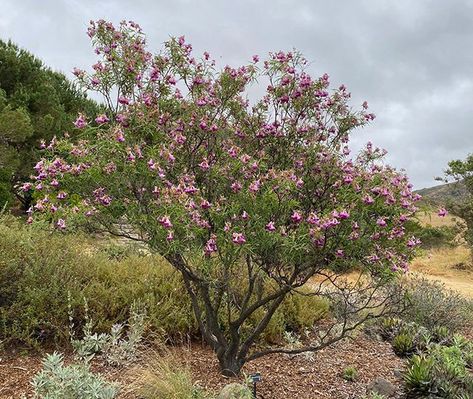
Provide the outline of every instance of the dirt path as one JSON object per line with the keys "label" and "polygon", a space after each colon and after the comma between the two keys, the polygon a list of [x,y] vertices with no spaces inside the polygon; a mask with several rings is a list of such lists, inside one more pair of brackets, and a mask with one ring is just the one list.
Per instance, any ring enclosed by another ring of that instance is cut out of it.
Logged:
{"label": "dirt path", "polygon": [[448,288],[459,292],[466,297],[473,298],[473,268],[471,265],[471,256],[468,248],[461,246],[453,248],[442,248],[429,251],[424,255],[415,259],[412,263],[411,267],[411,271],[419,273],[430,279],[442,282]]}

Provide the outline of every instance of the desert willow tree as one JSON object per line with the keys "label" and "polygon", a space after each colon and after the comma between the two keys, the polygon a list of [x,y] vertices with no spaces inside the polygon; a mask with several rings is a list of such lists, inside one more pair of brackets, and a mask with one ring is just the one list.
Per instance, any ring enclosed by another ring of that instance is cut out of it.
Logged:
{"label": "desert willow tree", "polygon": [[[351,158],[348,146],[349,132],[373,119],[365,103],[358,112],[348,106],[350,95],[344,86],[331,91],[327,74],[315,80],[304,70],[305,61],[298,52],[270,54],[262,63],[256,55],[247,66],[218,70],[207,52],[197,59],[183,37],[170,39],[158,55],[153,55],[145,49],[145,38],[138,24],[122,22],[117,28],[105,21],[92,22],[88,32],[99,58],[90,74],[82,70],[73,71],[84,88],[103,94],[109,110],[90,121],[80,114],[75,123],[78,140],[58,140],[46,150],[44,158],[36,165],[37,175],[24,189],[34,189],[37,201],[29,220],[47,216],[58,230],[66,231],[79,226],[146,243],[150,250],[161,255],[181,274],[202,335],[215,352],[224,374],[238,374],[245,362],[273,352],[294,353],[317,350],[342,338],[366,320],[389,312],[394,305],[392,295],[384,288],[390,277],[405,269],[417,240],[404,234],[403,224],[413,211],[416,198],[406,177],[380,162],[384,152],[369,145],[357,157]],[[304,347],[265,347],[259,339],[287,295],[329,295],[333,305],[333,322]],[[248,87],[261,81],[269,84],[261,100],[250,104],[247,94]],[[354,268],[369,277],[354,285],[338,278]]]}

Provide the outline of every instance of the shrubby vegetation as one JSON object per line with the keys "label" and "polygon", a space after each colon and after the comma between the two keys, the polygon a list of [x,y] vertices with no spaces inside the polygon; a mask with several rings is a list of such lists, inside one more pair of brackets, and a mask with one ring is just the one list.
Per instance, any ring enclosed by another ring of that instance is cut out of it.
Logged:
{"label": "shrubby vegetation", "polygon": [[405,376],[406,386],[410,394],[414,397],[435,397],[452,399],[463,398],[470,398],[473,394],[473,377],[471,373],[473,353],[473,343],[462,338],[458,338],[448,345],[434,345],[425,353],[413,356],[409,361],[408,367]]}
{"label": "shrubby vegetation", "polygon": [[441,284],[421,278],[416,278],[409,282],[409,305],[401,318],[385,318],[378,325],[378,330],[383,338],[390,341],[396,354],[408,357],[408,365],[404,376],[406,387],[409,397],[422,398],[446,398],[450,399],[467,398],[473,396],[473,377],[471,373],[473,366],[473,342],[458,334],[465,326],[470,326],[473,320],[472,303],[453,292],[445,289]]}
{"label": "shrubby vegetation", "polygon": [[72,132],[72,120],[79,111],[89,114],[97,112],[98,107],[94,102],[89,100],[61,73],[55,72],[44,66],[42,62],[31,54],[10,42],[0,41],[0,210],[7,202],[10,207],[18,199],[22,202],[25,211],[30,205],[31,199],[28,193],[21,192],[17,185],[24,183],[33,172],[33,167],[40,156],[39,150],[42,144],[50,141],[54,136],[61,137],[67,132]]}
{"label": "shrubby vegetation", "polygon": [[135,253],[118,260],[111,258],[106,243],[103,250],[97,242],[80,235],[65,236],[25,225],[23,221],[3,216],[0,221],[0,337],[5,344],[16,342],[31,345],[54,341],[64,344],[69,341],[69,327],[68,292],[76,331],[79,335],[86,322],[84,307],[84,296],[88,302],[89,314],[93,322],[95,332],[109,332],[113,324],[127,321],[130,307],[137,300],[147,308],[147,319],[154,331],[163,332],[174,338],[183,338],[196,332],[189,301],[182,286],[182,279],[162,258]]}
{"label": "shrubby vegetation", "polygon": [[87,364],[77,364],[65,366],[62,354],[54,353],[47,356],[43,362],[43,369],[34,378],[32,382],[35,394],[35,398],[44,399],[50,398],[59,399],[112,399],[116,397],[118,393],[118,388],[114,385],[104,380],[100,375],[92,373]]}
{"label": "shrubby vegetation", "polygon": [[441,226],[435,227],[428,224],[424,226],[419,222],[413,219],[406,222],[405,227],[408,232],[416,236],[421,242],[421,248],[426,249],[430,249],[439,247],[454,246],[456,244],[456,239],[460,232],[459,228],[456,226]]}
{"label": "shrubby vegetation", "polygon": [[[83,227],[145,243],[151,252],[161,255],[181,274],[200,332],[215,352],[225,374],[238,374],[245,362],[272,353],[297,353],[316,350],[340,340],[364,322],[394,308],[397,298],[386,298],[385,286],[399,270],[405,270],[419,240],[405,233],[403,224],[416,211],[414,204],[420,197],[412,193],[407,177],[382,163],[383,151],[369,144],[357,157],[351,156],[348,144],[352,131],[374,119],[366,102],[356,111],[349,104],[350,95],[344,85],[331,90],[328,74],[314,80],[305,70],[306,60],[298,53],[273,53],[262,63],[256,55],[249,64],[235,69],[227,66],[219,73],[207,52],[198,60],[183,37],[170,39],[158,55],[147,52],[145,37],[137,23],[125,22],[116,27],[102,20],[91,23],[88,33],[100,58],[90,74],[81,69],[75,72],[81,86],[101,93],[108,108],[92,120],[81,113],[75,121],[79,139],[57,140],[48,147],[43,158],[35,167],[37,173],[30,187],[38,200],[28,221],[49,220],[60,231]],[[340,318],[315,342],[297,349],[256,347],[287,296],[300,295],[299,289],[315,276],[319,279],[311,295],[333,298],[339,306],[334,314]],[[370,276],[354,289],[336,283],[337,276],[356,267]],[[251,105],[246,96],[251,85],[257,81],[270,82],[264,97]]]}
{"label": "shrubby vegetation", "polygon": [[[141,303],[146,310],[146,320],[151,330],[173,340],[181,340],[198,334],[198,328],[192,314],[190,301],[187,296],[180,275],[161,257],[148,254],[139,249],[114,243],[110,244],[105,239],[93,240],[82,235],[62,235],[37,226],[28,226],[22,221],[6,215],[0,217],[0,325],[0,340],[5,344],[17,343],[30,346],[53,342],[66,345],[70,338],[70,316],[77,339],[84,337],[84,327],[90,335],[110,332],[115,323],[127,323],[131,308],[135,302]],[[302,332],[313,327],[314,323],[328,314],[330,304],[324,299],[312,296],[290,295],[285,300],[262,337],[269,342],[282,342],[284,331]],[[256,317],[248,322],[247,330],[258,321]],[[89,310],[85,311],[84,298]]]}
{"label": "shrubby vegetation", "polygon": [[445,174],[446,180],[454,178],[457,182],[461,182],[462,187],[466,188],[466,193],[462,198],[455,201],[449,201],[448,206],[452,213],[457,215],[462,218],[466,225],[465,239],[469,246],[473,249],[473,155],[470,154],[465,160],[454,160],[449,163]]}
{"label": "shrubby vegetation", "polygon": [[[0,79],[0,205],[16,194],[28,209],[28,226],[10,216],[0,215],[0,340],[5,345],[17,343],[36,347],[43,342],[71,343],[80,364],[65,366],[61,354],[49,355],[33,383],[37,397],[74,398],[115,398],[118,389],[88,370],[89,361],[97,354],[110,365],[123,365],[135,360],[138,347],[149,333],[159,333],[167,339],[179,340],[200,334],[215,352],[225,375],[238,374],[245,362],[272,353],[294,354],[318,350],[342,339],[371,319],[382,319],[375,328],[399,356],[407,357],[406,388],[413,397],[469,398],[473,393],[473,344],[458,334],[472,319],[473,304],[427,279],[413,278],[400,285],[400,279],[421,240],[424,249],[452,244],[458,234],[457,228],[424,226],[412,219],[419,196],[413,193],[407,177],[380,162],[385,153],[369,144],[356,158],[350,157],[349,134],[374,118],[365,105],[357,112],[348,105],[349,94],[344,86],[330,91],[328,75],[313,80],[304,70],[305,61],[299,53],[275,53],[260,65],[257,55],[249,65],[217,72],[207,52],[198,61],[183,38],[171,39],[156,57],[146,51],[144,34],[134,22],[113,25],[100,20],[90,25],[89,34],[100,58],[91,74],[75,69],[81,87],[103,94],[106,106],[100,111],[60,75],[45,69],[38,60],[10,44],[0,44]],[[168,356],[150,360],[139,372],[135,388],[142,398],[209,398],[208,393],[193,385],[189,371]],[[265,98],[251,105],[245,96],[247,88],[259,78],[270,82]],[[467,187],[472,188],[470,160],[451,162],[448,175],[464,179]],[[38,143],[46,152],[34,168],[36,175],[17,192],[17,182],[29,175]],[[340,375],[349,382],[357,379],[357,369],[350,365]],[[470,203],[454,208],[469,223]],[[339,277],[354,271],[361,272],[357,283]],[[70,116],[81,110],[72,129]],[[59,130],[73,137],[53,138]],[[314,328],[323,319],[323,329]]]}
{"label": "shrubby vegetation", "polygon": [[470,324],[473,316],[473,309],[470,301],[461,296],[458,292],[446,289],[440,282],[431,280],[425,277],[419,276],[412,276],[406,283],[408,287],[408,305],[405,310],[403,317],[407,322],[414,322],[432,331],[437,328],[442,327],[446,328],[452,333],[457,332]]}

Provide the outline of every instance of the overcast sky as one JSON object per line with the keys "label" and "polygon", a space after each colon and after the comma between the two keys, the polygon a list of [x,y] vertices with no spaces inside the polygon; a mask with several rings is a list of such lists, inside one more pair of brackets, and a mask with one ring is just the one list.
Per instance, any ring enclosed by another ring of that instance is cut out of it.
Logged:
{"label": "overcast sky", "polygon": [[12,40],[41,58],[47,65],[72,77],[72,67],[89,67],[95,60],[86,31],[89,20],[102,18],[114,22],[132,19],[139,23],[147,35],[150,48],[156,51],[169,36],[184,35],[198,53],[208,50],[221,64],[237,66],[250,60],[253,54],[263,55],[271,51],[299,49],[311,63],[310,70],[315,76],[327,72],[336,86],[344,82],[353,94],[353,105],[358,106],[366,99],[377,118],[368,128],[355,132],[352,139],[356,147],[369,140],[389,151],[388,162],[400,169],[405,169],[417,189],[435,185],[434,176],[441,175],[449,160],[464,157],[472,151],[473,101],[473,0],[395,0],[323,0],[219,0],[206,1],[190,0],[138,0],[132,1],[94,0],[0,0],[0,38]]}

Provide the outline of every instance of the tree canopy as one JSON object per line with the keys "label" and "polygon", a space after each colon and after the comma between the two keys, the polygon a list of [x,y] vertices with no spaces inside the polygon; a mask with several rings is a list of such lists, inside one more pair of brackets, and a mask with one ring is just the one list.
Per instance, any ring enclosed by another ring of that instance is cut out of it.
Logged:
{"label": "tree canopy", "polygon": [[[55,136],[59,137],[72,128],[73,117],[80,111],[90,114],[96,111],[96,104],[90,100],[60,73],[54,71],[44,66],[42,62],[30,53],[20,48],[11,42],[0,41],[0,208],[7,202],[12,205],[18,191],[16,187],[19,183],[25,181],[33,171],[32,167],[39,158],[38,150],[42,142],[48,142]],[[17,198],[24,202],[25,206],[29,205],[29,199],[21,195]]]}
{"label": "tree canopy", "polygon": [[[306,60],[297,52],[275,52],[262,62],[257,55],[245,66],[218,70],[207,52],[197,59],[183,37],[170,39],[158,55],[147,52],[145,36],[137,24],[124,22],[117,27],[105,21],[92,22],[88,32],[100,57],[90,73],[77,69],[75,73],[82,86],[103,94],[108,109],[91,120],[81,113],[76,120],[77,138],[51,142],[42,160],[37,164],[35,181],[24,185],[23,190],[34,190],[37,201],[29,221],[46,218],[63,232],[79,226],[145,243],[154,252],[162,255],[181,273],[204,339],[215,351],[224,373],[237,374],[246,361],[274,352],[294,353],[321,348],[345,336],[367,319],[382,316],[392,303],[383,289],[387,280],[398,272],[405,270],[419,240],[406,234],[403,224],[416,209],[417,195],[413,194],[407,177],[382,162],[385,152],[369,144],[357,156],[350,153],[349,138],[353,131],[374,119],[365,102],[358,111],[349,106],[350,94],[344,85],[332,90],[328,74],[313,79],[306,70]],[[331,297],[335,322],[310,345],[300,348],[258,348],[256,342],[287,295],[302,295],[302,287],[311,280],[311,295]],[[338,279],[340,275],[355,269],[370,277],[352,285]],[[262,98],[254,103],[248,99],[248,89],[261,82],[268,86]]]}

